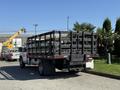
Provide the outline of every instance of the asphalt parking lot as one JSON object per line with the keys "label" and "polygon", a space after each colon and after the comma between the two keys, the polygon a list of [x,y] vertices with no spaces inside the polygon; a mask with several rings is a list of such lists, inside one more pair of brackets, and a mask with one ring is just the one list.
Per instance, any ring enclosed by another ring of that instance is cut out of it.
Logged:
{"label": "asphalt parking lot", "polygon": [[16,60],[16,62],[10,62],[0,61],[0,90],[120,90],[120,80],[108,78],[95,75],[85,73],[81,72],[77,74],[70,74],[66,72],[58,72],[53,76],[41,76],[38,74],[37,67],[28,67],[24,69],[20,69],[19,64]]}

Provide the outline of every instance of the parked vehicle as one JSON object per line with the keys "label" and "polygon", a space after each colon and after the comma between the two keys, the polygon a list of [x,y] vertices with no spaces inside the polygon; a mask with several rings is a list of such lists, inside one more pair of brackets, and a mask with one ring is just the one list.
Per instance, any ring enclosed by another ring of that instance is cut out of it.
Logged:
{"label": "parked vehicle", "polygon": [[2,54],[1,52],[2,59],[8,61],[19,60],[20,54],[18,47],[17,47],[10,49],[6,48],[8,47],[3,47]]}
{"label": "parked vehicle", "polygon": [[11,38],[7,38],[9,39],[5,41],[6,42],[0,43],[0,57],[1,59],[10,60],[14,60],[19,59],[20,52],[19,54],[18,50],[18,46],[19,48],[22,44],[22,39],[20,38],[15,38],[21,34],[26,32],[25,28],[23,28],[21,29],[10,37]]}
{"label": "parked vehicle", "polygon": [[[19,61],[20,63],[20,67],[23,68],[24,68],[26,64],[29,65],[36,65],[38,66],[38,70],[41,76],[42,75],[50,75],[54,74],[56,68],[60,70],[66,69],[67,70],[70,72],[74,72],[76,73],[80,71],[86,67],[86,65],[93,68],[93,64],[90,64],[93,63],[93,58],[92,58],[96,53],[97,50],[96,34],[92,32],[81,32],[63,31],[52,31],[50,32],[44,33],[37,35],[29,37],[28,37],[26,46],[21,48],[20,47],[20,52],[21,52]],[[87,63],[88,61],[89,63]]]}

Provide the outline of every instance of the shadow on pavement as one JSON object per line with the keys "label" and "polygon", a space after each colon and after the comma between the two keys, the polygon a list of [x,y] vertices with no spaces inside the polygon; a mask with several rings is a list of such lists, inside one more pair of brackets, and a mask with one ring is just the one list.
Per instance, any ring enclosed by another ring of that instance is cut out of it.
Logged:
{"label": "shadow on pavement", "polygon": [[76,74],[72,74],[67,72],[56,72],[54,76],[40,76],[38,72],[37,67],[27,67],[23,69],[22,69],[18,66],[3,66],[5,67],[1,67],[0,70],[0,74],[6,78],[0,78],[0,80],[26,80],[41,79],[51,79],[49,80],[56,79],[61,79],[62,78],[63,79],[76,77],[81,75]]}

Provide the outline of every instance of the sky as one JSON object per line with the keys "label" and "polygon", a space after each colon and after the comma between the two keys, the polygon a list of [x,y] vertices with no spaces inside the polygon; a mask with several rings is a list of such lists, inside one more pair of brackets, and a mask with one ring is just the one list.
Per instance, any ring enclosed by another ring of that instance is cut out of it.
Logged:
{"label": "sky", "polygon": [[35,30],[34,24],[38,24],[37,28],[36,26],[37,33],[39,33],[54,30],[66,30],[67,24],[67,18],[69,15],[69,29],[71,29],[73,28],[73,24],[77,21],[80,23],[86,22],[94,25],[97,27],[102,27],[102,26],[104,19],[108,17],[111,20],[113,29],[114,29],[115,25],[116,19],[120,17],[120,0],[0,0],[0,32],[4,32],[6,33],[18,31],[19,29],[23,27],[26,28],[27,32],[34,32]]}

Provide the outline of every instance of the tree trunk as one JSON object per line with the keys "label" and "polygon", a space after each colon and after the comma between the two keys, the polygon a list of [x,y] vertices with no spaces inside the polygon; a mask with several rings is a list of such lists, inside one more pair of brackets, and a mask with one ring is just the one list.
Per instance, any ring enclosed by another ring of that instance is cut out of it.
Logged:
{"label": "tree trunk", "polygon": [[108,53],[108,57],[107,60],[108,64],[111,64],[111,53]]}

